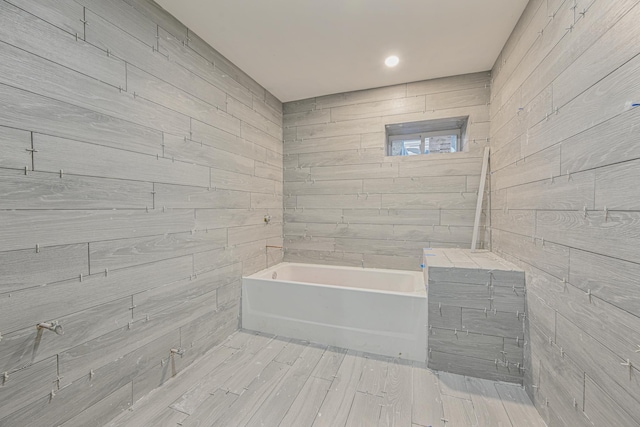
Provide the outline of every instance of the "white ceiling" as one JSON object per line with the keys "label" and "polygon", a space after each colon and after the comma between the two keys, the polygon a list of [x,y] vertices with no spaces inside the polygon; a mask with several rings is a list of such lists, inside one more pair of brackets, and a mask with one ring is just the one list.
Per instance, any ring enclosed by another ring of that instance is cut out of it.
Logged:
{"label": "white ceiling", "polygon": [[[482,71],[490,69],[529,0],[155,0],[163,7],[283,102],[329,94]],[[384,58],[392,54],[399,56],[401,63],[392,70],[383,65]]]}

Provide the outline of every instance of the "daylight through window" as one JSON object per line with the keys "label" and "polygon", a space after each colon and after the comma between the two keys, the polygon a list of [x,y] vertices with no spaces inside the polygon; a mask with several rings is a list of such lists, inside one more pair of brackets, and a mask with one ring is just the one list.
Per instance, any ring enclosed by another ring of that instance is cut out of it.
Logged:
{"label": "daylight through window", "polygon": [[408,123],[392,124],[386,126],[387,136],[387,154],[391,156],[410,156],[424,154],[447,153],[463,151],[462,143],[466,129],[468,117],[459,117],[457,118],[442,119]]}

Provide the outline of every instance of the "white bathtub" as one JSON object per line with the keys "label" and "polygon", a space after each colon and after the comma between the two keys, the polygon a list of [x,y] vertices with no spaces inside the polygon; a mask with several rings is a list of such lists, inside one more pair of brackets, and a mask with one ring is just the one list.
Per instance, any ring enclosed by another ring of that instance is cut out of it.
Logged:
{"label": "white bathtub", "polygon": [[427,338],[426,328],[427,318],[427,297],[422,273],[418,272],[290,263],[282,263],[242,279],[242,328],[382,355],[424,362],[426,358]]}

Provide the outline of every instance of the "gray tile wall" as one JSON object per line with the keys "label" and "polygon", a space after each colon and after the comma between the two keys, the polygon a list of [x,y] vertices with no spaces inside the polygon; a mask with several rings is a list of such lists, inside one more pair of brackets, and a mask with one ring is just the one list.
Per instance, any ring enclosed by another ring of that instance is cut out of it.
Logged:
{"label": "gray tile wall", "polygon": [[[159,7],[149,0],[0,0],[0,334],[0,426],[86,425],[100,425],[182,369],[238,328],[240,277],[281,261],[283,251],[265,245],[282,245],[282,105],[278,100]],[[38,322],[58,320],[66,332],[60,336],[35,329]],[[170,358],[171,348],[185,347],[185,357]],[[262,220],[267,213],[273,217],[269,226]]]}
{"label": "gray tile wall", "polygon": [[[415,270],[420,270],[422,247],[470,247],[482,162],[483,149],[488,144],[490,77],[488,72],[432,80],[327,96],[286,103],[284,107],[284,171],[285,260],[289,261]],[[467,152],[405,157],[387,157],[385,149],[385,125],[390,124],[469,115]]]}
{"label": "gray tile wall", "polygon": [[468,249],[431,249],[425,251],[426,276],[428,285],[428,366],[433,369],[474,377],[523,384],[524,323],[525,319],[525,273],[516,266],[501,259],[488,251],[472,252]]}
{"label": "gray tile wall", "polygon": [[569,0],[531,0],[495,65],[491,97],[492,199],[492,250],[527,270],[528,342],[525,383],[534,402],[550,426],[617,425],[640,425],[640,346],[640,246],[638,238],[640,234],[640,150],[637,128],[640,123],[640,109],[631,106],[640,99],[640,32],[636,23],[640,20],[639,1]]}

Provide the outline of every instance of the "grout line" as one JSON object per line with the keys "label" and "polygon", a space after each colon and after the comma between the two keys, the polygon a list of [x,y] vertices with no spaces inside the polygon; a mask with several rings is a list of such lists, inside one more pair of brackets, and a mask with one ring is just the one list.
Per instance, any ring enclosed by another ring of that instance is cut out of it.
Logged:
{"label": "grout line", "polygon": [[91,273],[91,255],[90,246],[91,242],[87,242],[87,254],[88,270],[88,274],[90,277]]}

